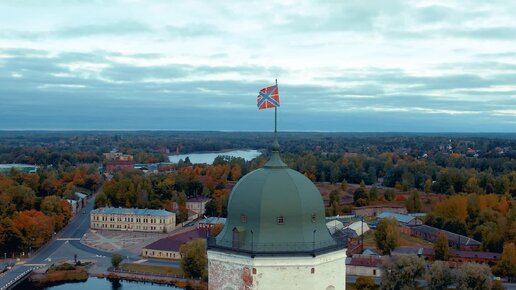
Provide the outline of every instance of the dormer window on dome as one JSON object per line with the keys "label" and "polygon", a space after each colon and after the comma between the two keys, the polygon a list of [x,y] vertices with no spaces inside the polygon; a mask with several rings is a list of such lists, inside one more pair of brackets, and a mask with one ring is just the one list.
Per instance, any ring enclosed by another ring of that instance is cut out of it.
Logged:
{"label": "dormer window on dome", "polygon": [[313,213],[311,217],[311,219],[312,223],[316,223],[316,213]]}
{"label": "dormer window on dome", "polygon": [[279,216],[277,219],[277,224],[279,225],[283,225],[285,223],[285,219],[284,216]]}
{"label": "dormer window on dome", "polygon": [[243,214],[240,216],[240,222],[243,223],[247,223],[247,215]]}

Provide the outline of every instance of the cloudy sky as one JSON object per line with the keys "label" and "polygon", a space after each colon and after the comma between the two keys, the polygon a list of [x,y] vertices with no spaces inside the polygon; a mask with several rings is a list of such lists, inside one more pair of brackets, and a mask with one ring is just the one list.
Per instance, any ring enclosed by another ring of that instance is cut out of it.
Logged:
{"label": "cloudy sky", "polygon": [[422,132],[516,132],[516,1],[392,0],[306,1],[145,1],[1,0],[0,5],[0,129],[156,129],[201,130],[272,130],[274,110],[256,110],[256,95],[260,88],[272,84],[278,79],[280,90],[279,129],[302,131],[399,131]]}

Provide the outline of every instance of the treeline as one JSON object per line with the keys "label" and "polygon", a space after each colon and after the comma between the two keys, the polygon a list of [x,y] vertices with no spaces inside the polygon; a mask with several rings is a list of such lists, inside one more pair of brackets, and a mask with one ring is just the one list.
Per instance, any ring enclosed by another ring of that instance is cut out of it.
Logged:
{"label": "treeline", "polygon": [[7,175],[0,175],[0,248],[2,253],[11,254],[27,253],[31,249],[37,249],[52,237],[54,232],[58,231],[67,224],[72,214],[72,209],[69,203],[65,200],[73,197],[74,193],[78,188],[82,191],[94,191],[98,189],[102,181],[94,167],[84,165],[69,171],[65,171],[51,168],[40,169],[37,173],[24,173],[13,170]]}
{"label": "treeline", "polygon": [[108,206],[117,207],[131,207],[173,210],[173,202],[178,204],[177,223],[187,220],[186,200],[190,198],[201,197],[208,197],[212,199],[207,206],[207,214],[213,216],[227,216],[227,204],[229,193],[228,184],[236,181],[251,168],[256,161],[247,162],[243,159],[226,156],[219,156],[212,165],[200,164],[195,165],[184,163],[170,167],[171,173],[145,174],[139,170],[121,171],[117,172],[111,180],[105,182],[101,192],[96,197],[96,207]]}
{"label": "treeline", "polygon": [[482,249],[486,251],[497,252],[502,252],[505,243],[516,243],[516,204],[505,195],[485,194],[462,194],[448,197],[435,203],[431,212],[426,221],[427,224],[433,226],[456,233],[469,236],[482,242]]}

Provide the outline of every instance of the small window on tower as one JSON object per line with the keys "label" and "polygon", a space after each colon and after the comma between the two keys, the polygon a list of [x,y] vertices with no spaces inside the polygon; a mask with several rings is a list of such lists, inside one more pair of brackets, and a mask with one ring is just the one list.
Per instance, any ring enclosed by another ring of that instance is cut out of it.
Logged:
{"label": "small window on tower", "polygon": [[277,218],[277,222],[279,225],[283,225],[285,221],[284,216],[280,216]]}
{"label": "small window on tower", "polygon": [[247,216],[244,214],[242,214],[240,218],[242,224],[243,223],[247,223]]}
{"label": "small window on tower", "polygon": [[311,268],[311,274],[314,274],[315,272],[315,268]]}
{"label": "small window on tower", "polygon": [[311,217],[311,219],[312,223],[316,223],[316,215],[314,212]]}

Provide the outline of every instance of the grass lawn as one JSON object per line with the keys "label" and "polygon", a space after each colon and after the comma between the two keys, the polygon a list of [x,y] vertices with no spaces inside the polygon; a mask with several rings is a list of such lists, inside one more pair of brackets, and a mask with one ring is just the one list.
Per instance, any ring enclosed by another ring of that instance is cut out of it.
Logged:
{"label": "grass lawn", "polygon": [[170,267],[164,266],[148,265],[142,264],[126,263],[119,266],[123,269],[127,271],[146,273],[161,274],[167,274],[184,275],[183,271],[179,268]]}

